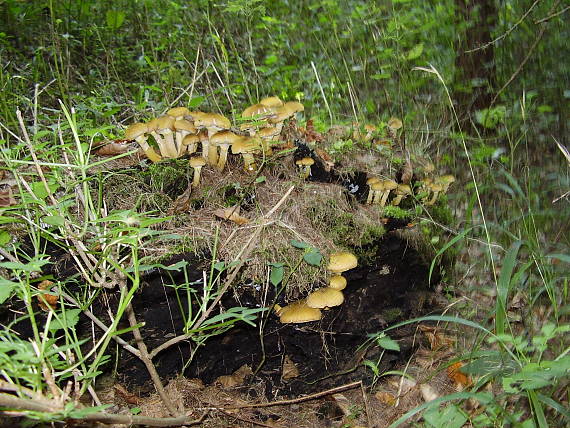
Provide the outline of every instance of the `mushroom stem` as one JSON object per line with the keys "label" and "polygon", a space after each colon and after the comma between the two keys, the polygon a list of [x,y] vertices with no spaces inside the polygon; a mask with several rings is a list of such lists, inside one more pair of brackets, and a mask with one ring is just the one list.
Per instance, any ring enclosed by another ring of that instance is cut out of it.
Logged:
{"label": "mushroom stem", "polygon": [[372,204],[373,198],[375,194],[375,191],[369,187],[368,198],[367,196],[366,204]]}
{"label": "mushroom stem", "polygon": [[227,161],[228,150],[229,148],[229,144],[223,144],[221,145],[220,146],[220,152],[219,159],[217,165],[217,169],[222,172],[224,168]]}
{"label": "mushroom stem", "polygon": [[155,152],[153,148],[149,145],[147,141],[147,137],[144,135],[142,135],[135,138],[135,140],[139,145],[147,157],[153,162],[157,162],[161,160],[162,158],[160,155]]}
{"label": "mushroom stem", "polygon": [[250,172],[254,171],[256,168],[255,159],[252,153],[242,153],[242,154],[244,161],[244,167],[245,171]]}
{"label": "mushroom stem", "polygon": [[382,195],[380,203],[380,206],[383,207],[386,205],[387,200],[389,196],[390,191],[388,188]]}
{"label": "mushroom stem", "polygon": [[392,205],[397,206],[399,205],[403,197],[403,195],[397,195],[393,201],[392,200]]}
{"label": "mushroom stem", "polygon": [[199,184],[200,180],[201,168],[203,167],[199,166],[195,166],[194,168],[194,172],[192,185],[193,187],[197,187]]}
{"label": "mushroom stem", "polygon": [[431,200],[427,202],[427,205],[434,205],[436,203],[438,196],[440,192],[435,190]]}

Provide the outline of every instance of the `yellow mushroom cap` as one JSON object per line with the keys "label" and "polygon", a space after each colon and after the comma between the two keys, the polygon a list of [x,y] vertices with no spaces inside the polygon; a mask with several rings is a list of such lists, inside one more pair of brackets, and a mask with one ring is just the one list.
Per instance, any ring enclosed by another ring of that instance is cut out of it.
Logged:
{"label": "yellow mushroom cap", "polygon": [[260,129],[256,134],[256,136],[263,138],[269,138],[274,137],[280,134],[280,130],[274,127],[267,127]]}
{"label": "yellow mushroom cap", "polygon": [[198,135],[190,134],[186,136],[183,138],[182,143],[185,147],[186,146],[193,144],[196,144],[200,142],[200,138]]}
{"label": "yellow mushroom cap", "polygon": [[206,160],[202,157],[191,157],[189,161],[191,167],[195,168],[196,167],[202,167],[206,164]]}
{"label": "yellow mushroom cap", "polygon": [[411,194],[411,189],[409,185],[403,184],[398,184],[396,188],[396,194],[399,195],[407,195]]}
{"label": "yellow mushroom cap", "polygon": [[168,115],[175,118],[181,118],[190,114],[190,111],[185,107],[175,107],[167,111],[167,115]]}
{"label": "yellow mushroom cap", "polygon": [[274,115],[274,108],[260,103],[251,106],[245,109],[242,113],[242,117],[247,118],[251,118],[257,116],[261,116],[265,117],[269,116]]}
{"label": "yellow mushroom cap", "polygon": [[385,187],[384,182],[380,181],[381,182],[376,182],[371,184],[370,186],[371,190],[376,191],[382,191],[386,190]]}
{"label": "yellow mushroom cap", "polygon": [[280,107],[284,105],[283,101],[276,96],[272,96],[270,97],[266,97],[259,101],[259,105],[260,104],[270,107]]}
{"label": "yellow mushroom cap", "polygon": [[220,114],[214,113],[208,113],[196,112],[191,114],[194,119],[195,126],[198,128],[206,128],[215,127],[221,129],[229,129],[231,126],[231,122],[227,118]]}
{"label": "yellow mushroom cap", "polygon": [[130,125],[127,129],[125,133],[125,138],[129,140],[133,140],[147,132],[148,132],[148,128],[146,124],[142,123],[135,123]]}
{"label": "yellow mushroom cap", "polygon": [[329,288],[332,288],[340,291],[341,290],[345,289],[347,285],[347,281],[346,278],[341,275],[333,275],[329,280]]}
{"label": "yellow mushroom cap", "polygon": [[282,122],[287,119],[294,115],[298,112],[304,111],[304,107],[301,103],[295,102],[288,102],[279,108],[275,108],[275,115],[269,119],[269,123],[277,123]]}
{"label": "yellow mushroom cap", "polygon": [[398,186],[397,182],[393,180],[389,179],[383,181],[384,187],[387,190],[393,190],[397,188]]}
{"label": "yellow mushroom cap", "polygon": [[159,130],[173,130],[174,128],[174,123],[175,121],[173,117],[166,115],[158,118],[157,117],[156,124],[156,129]]}
{"label": "yellow mushroom cap", "polygon": [[356,256],[354,254],[347,252],[339,252],[331,254],[327,268],[330,271],[334,273],[340,273],[357,267],[358,263]]}
{"label": "yellow mushroom cap", "polygon": [[380,181],[380,179],[376,177],[371,177],[367,179],[366,184],[370,186],[375,183],[381,182]]}
{"label": "yellow mushroom cap", "polygon": [[307,306],[314,308],[324,308],[337,306],[341,305],[344,301],[343,293],[339,290],[328,287],[324,288],[321,288],[313,292],[307,297],[306,302]]}
{"label": "yellow mushroom cap", "polygon": [[309,307],[304,299],[278,309],[279,318],[281,323],[302,323],[320,320],[322,316],[320,309]]}
{"label": "yellow mushroom cap", "polygon": [[214,145],[220,145],[224,144],[231,145],[243,138],[230,131],[221,131],[213,135],[210,139],[210,143]]}
{"label": "yellow mushroom cap", "polygon": [[300,159],[295,162],[296,165],[303,166],[312,166],[315,162],[313,158],[309,157],[305,157],[301,159]]}
{"label": "yellow mushroom cap", "polygon": [[395,130],[402,128],[403,124],[401,120],[397,118],[393,117],[389,119],[388,123],[388,127]]}
{"label": "yellow mushroom cap", "polygon": [[177,130],[182,130],[187,131],[191,133],[195,133],[197,130],[195,126],[190,121],[183,119],[179,120],[176,120],[174,124],[174,128]]}
{"label": "yellow mushroom cap", "polygon": [[254,138],[242,137],[231,145],[231,150],[233,154],[252,153],[252,152],[261,151],[261,145],[259,141]]}

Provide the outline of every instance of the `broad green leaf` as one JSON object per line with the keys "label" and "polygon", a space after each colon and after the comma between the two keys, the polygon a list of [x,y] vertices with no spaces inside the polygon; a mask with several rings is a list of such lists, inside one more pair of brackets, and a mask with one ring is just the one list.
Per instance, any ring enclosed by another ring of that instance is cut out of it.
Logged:
{"label": "broad green leaf", "polygon": [[320,265],[322,261],[322,255],[319,251],[315,250],[312,250],[304,254],[303,259],[309,264],[313,266],[320,266]]}
{"label": "broad green leaf", "polygon": [[50,262],[47,260],[33,260],[28,263],[12,262],[4,262],[0,263],[0,267],[3,267],[7,269],[24,271],[25,272],[33,272],[40,271],[43,266]]}
{"label": "broad green leaf", "polygon": [[290,242],[291,245],[296,248],[301,249],[305,249],[310,247],[310,245],[306,243],[292,239]]}
{"label": "broad green leaf", "polygon": [[65,224],[65,220],[62,216],[54,215],[49,215],[42,218],[42,221],[47,224],[55,226],[62,226]]}
{"label": "broad green leaf", "polygon": [[407,56],[407,60],[412,60],[416,59],[422,55],[424,47],[423,43],[420,43],[416,45],[408,52]]}
{"label": "broad green leaf", "polygon": [[282,282],[284,274],[284,268],[282,263],[274,263],[276,264],[272,264],[270,276],[270,281],[273,286],[277,286],[278,285]]}
{"label": "broad green leaf", "polygon": [[109,29],[114,30],[120,28],[123,23],[125,19],[125,13],[121,11],[113,10],[108,10],[106,14],[106,22]]}
{"label": "broad green leaf", "polygon": [[70,309],[65,311],[65,314],[60,314],[58,318],[53,320],[50,324],[49,329],[51,332],[64,328],[70,328],[75,326],[79,320],[79,316],[82,310],[78,309]]}
{"label": "broad green leaf", "polygon": [[381,335],[376,339],[376,343],[381,347],[387,350],[398,351],[400,351],[400,347],[398,343],[389,337],[385,335]]}
{"label": "broad green leaf", "polygon": [[198,107],[205,101],[205,97],[201,96],[199,96],[192,98],[193,99],[189,102],[188,107],[189,109],[193,109]]}
{"label": "broad green leaf", "polygon": [[0,304],[4,303],[11,295],[13,291],[18,285],[17,283],[8,280],[3,278],[0,278]]}

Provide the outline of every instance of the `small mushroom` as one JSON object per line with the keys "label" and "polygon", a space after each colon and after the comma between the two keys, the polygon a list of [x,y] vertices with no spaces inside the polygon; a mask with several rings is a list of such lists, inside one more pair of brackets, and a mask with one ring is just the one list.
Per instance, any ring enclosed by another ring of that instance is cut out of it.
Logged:
{"label": "small mushroom", "polygon": [[302,323],[320,320],[322,316],[319,308],[312,308],[307,305],[306,300],[301,300],[282,307],[275,305],[276,311],[280,318],[280,323]]}
{"label": "small mushroom", "polygon": [[300,177],[303,179],[307,179],[311,174],[311,167],[314,163],[315,162],[313,158],[309,157],[303,157],[305,158],[298,159],[295,163],[298,167],[300,171]]}
{"label": "small mushroom", "polygon": [[347,282],[346,278],[341,275],[334,275],[330,277],[329,282],[329,288],[332,288],[340,291],[346,288],[347,284]]}
{"label": "small mushroom", "polygon": [[135,140],[139,145],[142,149],[146,156],[153,162],[157,162],[161,160],[161,156],[155,152],[153,148],[148,144],[147,140],[148,138],[146,134],[148,132],[148,128],[146,124],[142,123],[134,123],[128,127],[125,133],[125,138],[129,140]]}
{"label": "small mushroom", "polygon": [[239,136],[230,131],[223,131],[215,134],[210,138],[210,144],[214,147],[220,147],[220,153],[217,165],[216,166],[219,171],[223,170],[227,161],[227,156],[229,148],[232,145],[243,138]]}
{"label": "small mushroom", "polygon": [[186,153],[192,154],[196,152],[197,150],[197,146],[200,141],[200,137],[198,135],[191,134],[187,135],[186,135],[182,141],[182,146],[184,147],[183,152],[188,152]]}
{"label": "small mushroom", "polygon": [[434,205],[436,202],[439,195],[443,190],[444,188],[442,184],[437,182],[433,182],[429,187],[430,191],[434,193],[433,194],[432,199],[427,202],[427,205]]}
{"label": "small mushroom", "polygon": [[241,154],[244,160],[244,167],[245,171],[250,172],[255,171],[257,167],[256,168],[255,159],[253,153],[261,151],[261,143],[258,139],[251,137],[243,137],[231,145],[231,150],[233,154]]}
{"label": "small mushroom", "polygon": [[201,170],[204,165],[206,165],[206,161],[205,159],[201,157],[195,156],[196,157],[191,157],[189,162],[191,167],[194,169],[193,180],[192,185],[193,187],[197,187],[199,185],[200,181]]}
{"label": "small mushroom", "polygon": [[378,181],[380,182],[373,183],[370,188],[371,192],[373,196],[372,197],[371,204],[380,204],[383,193],[384,191],[385,193],[385,188],[384,181]]}
{"label": "small mushroom", "polygon": [[372,204],[372,201],[376,193],[375,194],[376,191],[372,189],[372,185],[380,182],[380,179],[376,177],[371,177],[367,179],[366,183],[369,187],[369,190],[367,199],[366,204]]}
{"label": "small mushroom", "polygon": [[357,259],[355,255],[349,252],[339,252],[330,254],[329,263],[326,269],[332,272],[338,274],[357,267],[358,263]]}
{"label": "small mushroom", "polygon": [[394,180],[388,179],[383,181],[384,188],[384,192],[381,199],[380,204],[381,207],[384,207],[386,203],[389,196],[390,191],[391,191],[396,189],[398,185]]}
{"label": "small mushroom", "polygon": [[[149,122],[148,126],[151,133],[159,146],[161,155],[166,158],[178,158],[178,153],[174,138],[173,130],[174,128],[174,119],[170,116],[162,116],[153,121]],[[153,127],[151,128],[151,122]]]}
{"label": "small mushroom", "polygon": [[188,135],[197,133],[197,130],[193,124],[189,121],[184,119],[175,120],[174,125],[175,135],[175,139],[178,152],[178,157],[182,156],[186,148],[183,143],[184,138]]}
{"label": "small mushroom", "polygon": [[256,136],[261,138],[263,153],[266,155],[272,155],[272,149],[271,145],[273,141],[277,141],[280,134],[279,130],[275,127],[266,127],[257,131]]}
{"label": "small mushroom", "polygon": [[287,102],[282,106],[275,109],[275,115],[268,119],[269,123],[273,124],[276,126],[280,133],[282,129],[284,121],[294,116],[298,112],[304,111],[304,107],[300,102]]}
{"label": "small mushroom", "polygon": [[[207,129],[208,134],[208,138],[210,138],[217,132],[230,129],[231,125],[230,121],[222,115],[214,113],[208,113],[196,112],[191,114],[194,119],[194,125],[199,129]],[[217,151],[215,148],[211,154],[203,142],[203,155],[211,165],[216,165],[218,161]]]}
{"label": "small mushroom", "polygon": [[342,291],[333,288],[327,287],[325,288],[321,288],[315,291],[308,295],[306,302],[307,306],[320,309],[329,308],[341,305],[344,301],[344,297]]}
{"label": "small mushroom", "polygon": [[392,202],[392,205],[397,206],[398,206],[403,198],[407,196],[412,194],[410,186],[405,184],[398,184],[395,190],[395,192],[396,196]]}
{"label": "small mushroom", "polygon": [[445,194],[448,190],[451,184],[455,182],[455,177],[452,175],[444,175],[437,178],[436,181],[438,181],[438,183],[442,184],[443,190]]}
{"label": "small mushroom", "polygon": [[190,115],[190,111],[185,107],[176,107],[168,110],[166,114],[172,117],[176,120],[181,120],[185,118],[186,116]]}

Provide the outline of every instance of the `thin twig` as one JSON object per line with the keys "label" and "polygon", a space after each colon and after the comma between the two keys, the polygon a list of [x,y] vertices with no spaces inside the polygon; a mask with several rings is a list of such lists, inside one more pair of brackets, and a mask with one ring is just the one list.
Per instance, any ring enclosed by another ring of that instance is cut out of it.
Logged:
{"label": "thin twig", "polygon": [[541,0],[536,0],[517,22],[510,27],[507,31],[493,40],[488,42],[481,46],[470,50],[465,51],[465,53],[470,53],[485,49],[506,37],[523,22],[533,9]]}
{"label": "thin twig", "polygon": [[549,20],[559,15],[564,13],[569,10],[570,10],[570,6],[568,6],[559,11],[551,14],[539,20],[535,21],[535,24],[539,24]]}
{"label": "thin twig", "polygon": [[[305,396],[287,400],[282,400],[273,402],[242,405],[223,407],[224,410],[233,409],[260,408],[278,406],[282,406],[296,404],[303,402],[309,401],[340,392],[356,388],[362,385],[362,381],[358,381],[316,393]],[[199,410],[215,410],[220,409],[217,407],[210,408],[202,408]]]}
{"label": "thin twig", "polygon": [[[547,26],[543,24],[540,24],[540,29],[538,34],[535,40],[529,49],[527,54],[517,68],[510,77],[507,81],[499,90],[495,95],[492,100],[490,104],[491,106],[494,105],[501,93],[513,82],[523,69],[526,64],[531,57],[542,38],[546,30]],[[560,2],[560,0],[556,0],[548,13],[552,13],[556,8]]]}

